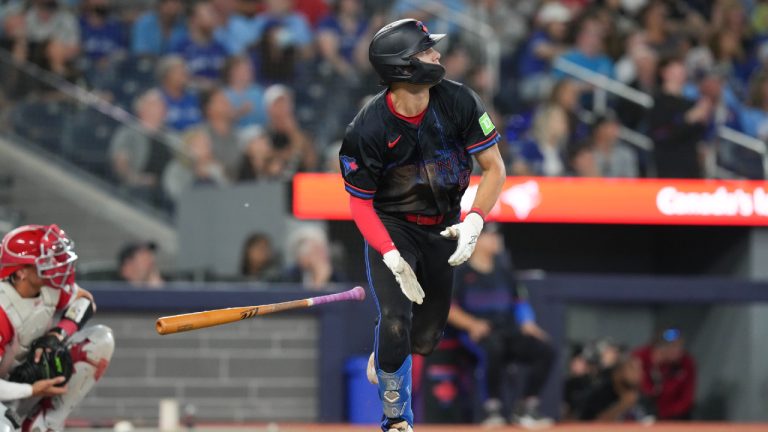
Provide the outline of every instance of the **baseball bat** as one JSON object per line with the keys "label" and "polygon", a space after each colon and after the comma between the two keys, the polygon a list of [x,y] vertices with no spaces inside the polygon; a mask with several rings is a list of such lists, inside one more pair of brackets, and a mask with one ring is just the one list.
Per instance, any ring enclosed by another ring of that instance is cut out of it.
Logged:
{"label": "baseball bat", "polygon": [[366,296],[365,291],[360,285],[350,290],[338,293],[291,301],[264,305],[227,308],[157,318],[156,331],[161,335],[190,331],[248,319],[257,316],[297,309],[306,308],[321,304],[352,300],[363,301]]}

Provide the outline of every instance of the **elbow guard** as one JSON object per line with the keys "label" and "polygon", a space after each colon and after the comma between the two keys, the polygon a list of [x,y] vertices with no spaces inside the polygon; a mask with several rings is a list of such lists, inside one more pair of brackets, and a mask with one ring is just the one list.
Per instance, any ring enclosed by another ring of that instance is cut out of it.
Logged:
{"label": "elbow guard", "polygon": [[84,326],[93,315],[93,306],[91,301],[85,297],[81,297],[76,300],[66,309],[56,330],[60,330],[63,334],[65,338],[70,336],[75,332],[83,328]]}

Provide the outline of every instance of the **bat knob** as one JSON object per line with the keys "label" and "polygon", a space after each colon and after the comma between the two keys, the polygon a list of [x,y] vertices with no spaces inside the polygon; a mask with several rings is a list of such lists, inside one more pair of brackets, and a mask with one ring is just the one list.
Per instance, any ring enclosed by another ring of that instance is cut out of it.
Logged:
{"label": "bat knob", "polygon": [[356,286],[352,291],[353,297],[356,300],[361,301],[365,299],[366,297],[366,293],[365,289],[360,286]]}

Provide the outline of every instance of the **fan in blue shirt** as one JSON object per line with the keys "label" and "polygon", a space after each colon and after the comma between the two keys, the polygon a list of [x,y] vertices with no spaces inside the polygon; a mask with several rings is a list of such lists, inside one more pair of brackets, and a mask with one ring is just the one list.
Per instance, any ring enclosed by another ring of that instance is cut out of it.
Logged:
{"label": "fan in blue shirt", "polygon": [[121,23],[115,20],[110,17],[110,7],[109,0],[87,0],[84,5],[84,14],[80,17],[81,39],[81,46],[84,54],[92,61],[97,61],[114,54],[122,52],[127,46],[126,35]]}
{"label": "fan in blue shirt", "polygon": [[205,2],[195,4],[192,16],[190,19],[188,35],[177,42],[172,46],[171,51],[182,56],[185,60],[190,72],[194,77],[214,80],[218,79],[227,57],[227,50],[222,44],[215,40],[213,34],[216,27],[216,15],[210,3]]}
{"label": "fan in blue shirt", "polygon": [[200,107],[200,102],[196,94],[188,88],[189,77],[186,64],[182,58],[177,56],[169,56],[162,59],[158,66],[158,75],[160,82],[160,89],[167,107],[166,120],[166,127],[178,131],[182,131],[201,122],[202,118]]}
{"label": "fan in blue shirt", "polygon": [[157,56],[167,53],[173,44],[185,36],[187,32],[183,17],[184,5],[181,0],[159,0],[156,11],[149,11],[141,15],[134,23],[132,28],[131,52],[138,55],[153,55]]}

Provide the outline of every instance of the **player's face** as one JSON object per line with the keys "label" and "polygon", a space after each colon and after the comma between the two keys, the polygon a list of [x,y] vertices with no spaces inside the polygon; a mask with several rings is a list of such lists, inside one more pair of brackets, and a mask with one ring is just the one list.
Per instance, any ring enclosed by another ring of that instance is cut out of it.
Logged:
{"label": "player's face", "polygon": [[412,57],[424,63],[436,64],[440,64],[439,59],[440,61],[441,55],[437,50],[433,48],[428,49],[416,54]]}

